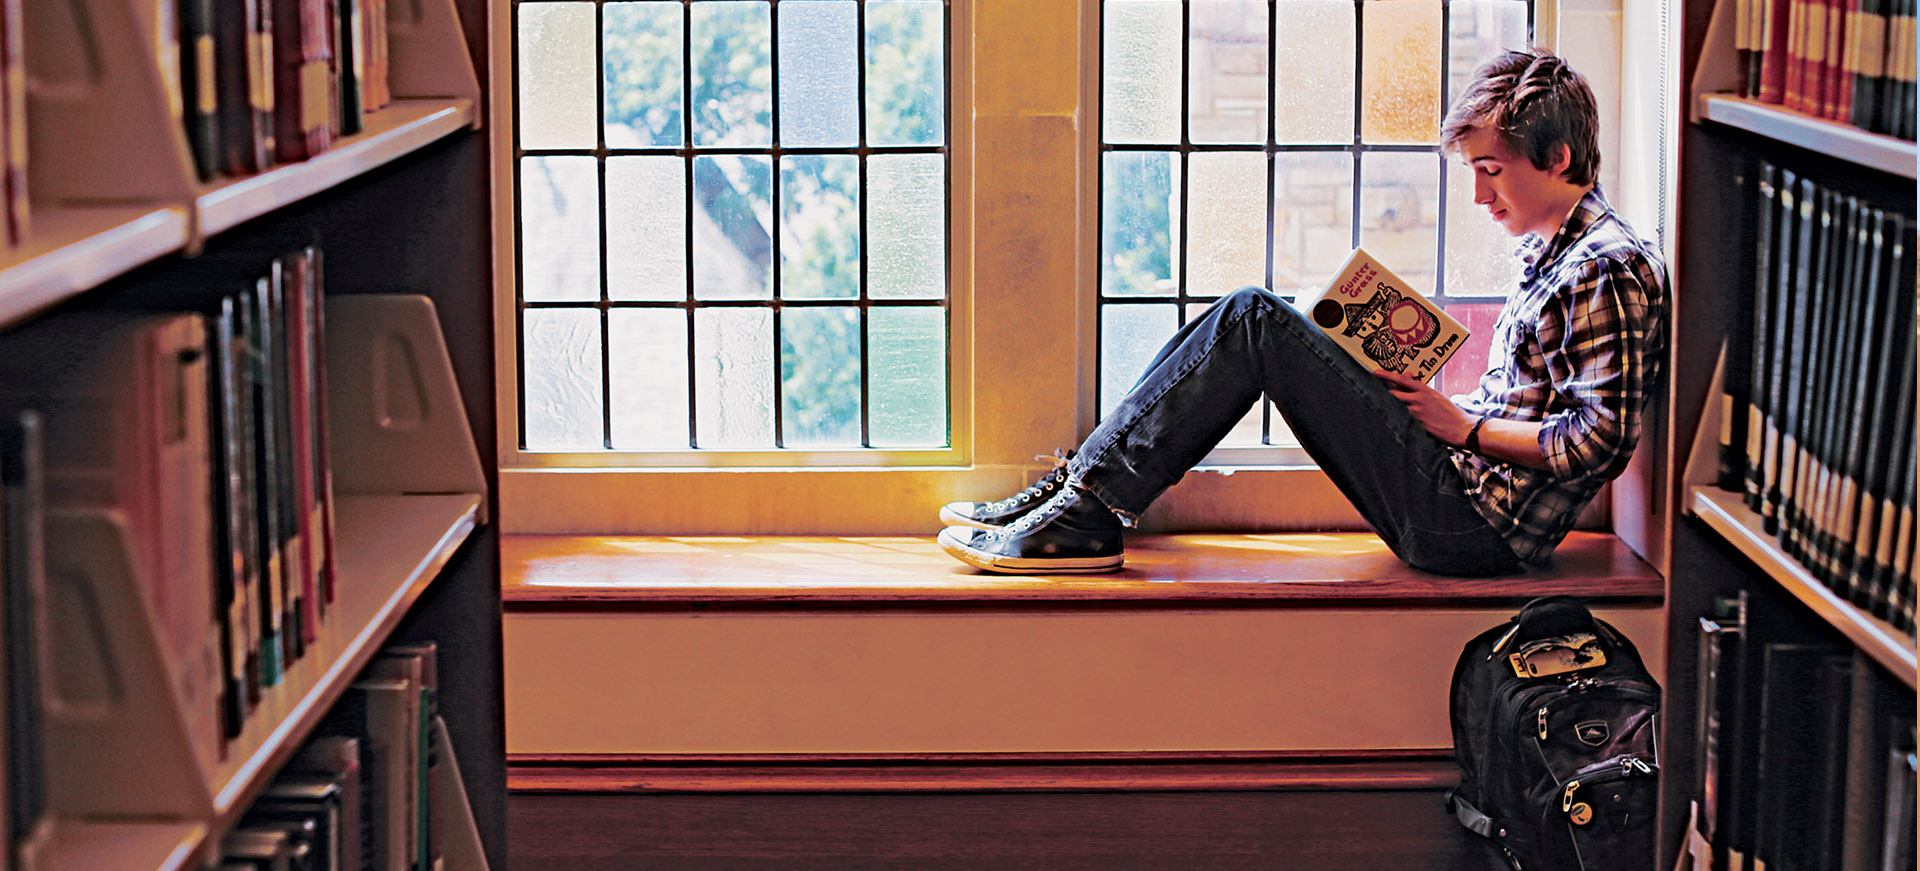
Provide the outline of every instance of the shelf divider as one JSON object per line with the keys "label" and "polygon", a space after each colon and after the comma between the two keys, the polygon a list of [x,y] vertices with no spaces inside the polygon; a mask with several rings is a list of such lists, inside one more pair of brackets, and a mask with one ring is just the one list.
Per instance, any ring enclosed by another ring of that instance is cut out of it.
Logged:
{"label": "shelf divider", "polygon": [[1687,503],[1696,516],[1755,563],[1768,576],[1911,689],[1916,685],[1916,651],[1915,640],[1837,595],[1779,548],[1773,536],[1764,530],[1759,516],[1747,508],[1741,496],[1714,487],[1693,487]]}

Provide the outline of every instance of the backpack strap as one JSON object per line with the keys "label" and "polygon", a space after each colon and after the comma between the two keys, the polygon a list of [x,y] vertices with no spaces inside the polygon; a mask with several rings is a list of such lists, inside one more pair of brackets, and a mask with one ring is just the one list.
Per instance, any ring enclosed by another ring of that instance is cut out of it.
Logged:
{"label": "backpack strap", "polygon": [[1495,820],[1472,804],[1460,795],[1458,790],[1448,790],[1446,794],[1446,807],[1465,828],[1485,838],[1499,842],[1505,833],[1503,828]]}

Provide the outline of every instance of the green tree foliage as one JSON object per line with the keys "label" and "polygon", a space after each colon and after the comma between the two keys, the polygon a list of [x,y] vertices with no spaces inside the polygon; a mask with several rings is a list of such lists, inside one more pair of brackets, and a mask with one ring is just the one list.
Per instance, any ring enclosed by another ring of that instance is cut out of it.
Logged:
{"label": "green tree foliage", "polygon": [[[694,145],[763,145],[770,141],[772,85],[771,3],[694,2],[691,65],[681,56],[685,6],[677,2],[616,2],[605,3],[603,42],[607,140],[612,147],[680,147],[689,121]],[[938,144],[944,141],[945,81],[943,3],[878,0],[867,4],[865,38],[869,141],[878,144]],[[861,257],[858,160],[837,158],[789,158],[782,173],[779,215],[782,297],[796,299],[857,298]],[[786,445],[859,443],[860,325],[856,308],[787,309],[781,318],[781,374]],[[703,173],[695,201],[715,218],[752,215],[754,202],[766,202],[765,174]],[[721,221],[743,253],[765,265],[772,252],[737,220]]]}

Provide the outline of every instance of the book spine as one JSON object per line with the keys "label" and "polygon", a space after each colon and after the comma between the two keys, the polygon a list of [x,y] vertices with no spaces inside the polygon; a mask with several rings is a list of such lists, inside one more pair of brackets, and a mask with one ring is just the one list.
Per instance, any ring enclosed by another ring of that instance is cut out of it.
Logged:
{"label": "book spine", "polygon": [[38,412],[18,409],[0,422],[0,498],[5,501],[3,565],[7,646],[5,650],[6,692],[8,826],[13,843],[4,845],[8,850],[33,839],[48,819],[43,716],[41,710],[41,681],[46,609],[43,480],[43,430]]}
{"label": "book spine", "polygon": [[1777,533],[1783,456],[1784,423],[1786,411],[1788,369],[1786,363],[1792,339],[1795,288],[1794,275],[1795,251],[1799,240],[1798,177],[1792,170],[1780,168],[1778,190],[1779,218],[1772,275],[1774,280],[1767,376],[1767,416],[1760,465],[1761,492],[1759,509],[1765,530],[1770,533]]}
{"label": "book spine", "polygon": [[1757,188],[1758,214],[1756,233],[1752,331],[1750,335],[1751,349],[1749,357],[1749,397],[1743,465],[1744,479],[1742,488],[1747,506],[1756,512],[1760,512],[1765,484],[1763,463],[1765,436],[1772,408],[1768,401],[1770,362],[1774,349],[1770,342],[1774,288],[1773,270],[1775,229],[1780,213],[1776,167],[1764,162],[1760,165]]}
{"label": "book spine", "polygon": [[1868,131],[1874,128],[1880,77],[1884,74],[1887,31],[1886,17],[1883,13],[1883,0],[1858,0],[1860,7],[1858,18],[1850,30],[1854,60],[1850,122],[1854,126]]}
{"label": "book spine", "polygon": [[1765,0],[1765,18],[1764,25],[1765,43],[1762,62],[1760,100],[1772,104],[1784,104],[1788,69],[1791,65],[1789,54],[1789,34],[1794,0]]}
{"label": "book spine", "polygon": [[1858,519],[1850,538],[1851,544],[1844,558],[1851,601],[1864,610],[1870,609],[1872,600],[1871,580],[1874,537],[1880,518],[1880,495],[1884,490],[1890,447],[1887,437],[1888,422],[1883,411],[1893,400],[1899,355],[1894,352],[1902,300],[1899,294],[1887,294],[1884,288],[1891,249],[1890,236],[1897,236],[1898,218],[1876,209],[1870,224],[1868,273],[1874,284],[1870,292],[1885,303],[1880,319],[1873,326],[1878,363],[1872,374],[1873,392],[1862,442],[1864,451],[1861,478],[1853,510]]}
{"label": "book spine", "polygon": [[23,0],[0,0],[0,22],[4,22],[4,32],[0,34],[0,82],[4,82],[4,103],[0,103],[0,115],[4,115],[5,141],[4,163],[0,163],[0,178],[4,178],[4,201],[6,234],[16,244],[23,243],[29,234],[31,213],[28,185],[28,161],[29,143],[27,111],[27,92]]}

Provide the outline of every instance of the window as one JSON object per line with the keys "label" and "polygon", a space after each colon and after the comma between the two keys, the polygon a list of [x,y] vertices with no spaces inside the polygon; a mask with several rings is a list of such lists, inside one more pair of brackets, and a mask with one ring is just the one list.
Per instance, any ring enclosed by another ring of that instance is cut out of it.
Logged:
{"label": "window", "polygon": [[[1473,332],[1473,341],[1441,375],[1442,393],[1468,392],[1483,369],[1495,317],[1518,274],[1510,240],[1471,204],[1472,174],[1444,160],[1437,145],[1443,111],[1480,62],[1503,50],[1529,45],[1535,9],[1524,0],[1102,0],[1099,274],[1099,408],[1102,415],[1117,404],[1164,341],[1219,296],[1243,285],[1261,285],[1291,298],[1331,277],[1354,245],[1364,245],[1403,278],[1428,292]],[[1215,462],[1307,461],[1271,404],[1262,404],[1221,445],[1269,451],[1216,451]]]}
{"label": "window", "polygon": [[895,449],[945,451],[952,446],[949,377],[947,6],[938,0],[527,0],[514,5],[516,123],[513,159],[516,388],[519,429],[513,440],[525,453],[621,454],[620,463],[685,463],[689,452]]}

